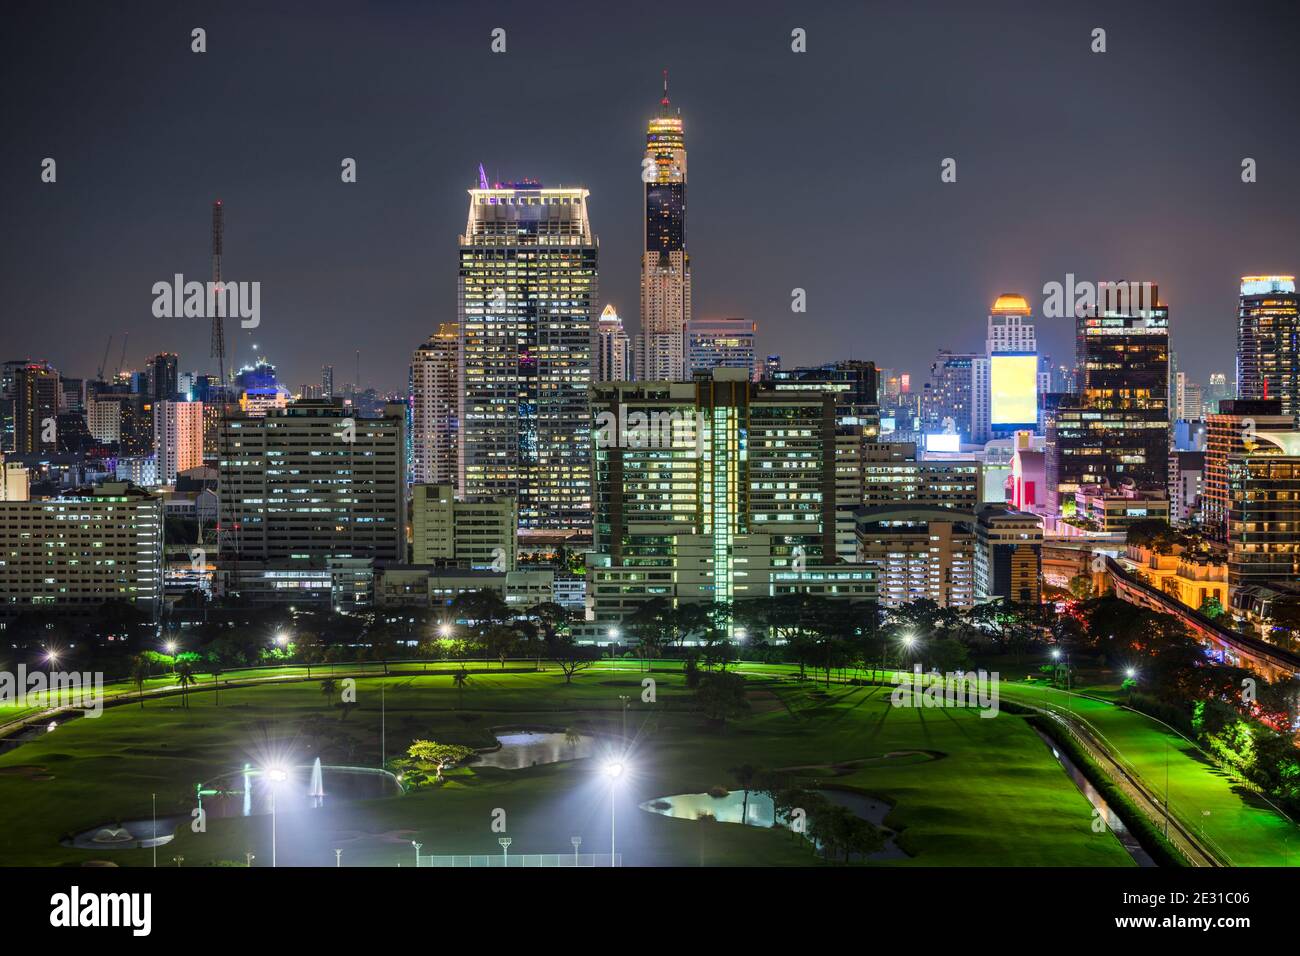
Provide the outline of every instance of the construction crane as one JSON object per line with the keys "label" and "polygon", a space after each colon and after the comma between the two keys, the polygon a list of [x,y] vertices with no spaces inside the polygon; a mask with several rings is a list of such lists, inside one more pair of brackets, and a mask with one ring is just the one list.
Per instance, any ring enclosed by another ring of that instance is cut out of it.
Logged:
{"label": "construction crane", "polygon": [[124,366],[127,346],[127,340],[129,336],[129,332],[124,332],[122,347],[116,374],[120,377]]}
{"label": "construction crane", "polygon": [[97,380],[103,381],[104,372],[114,336],[110,333],[104,352],[103,356],[97,370]]}

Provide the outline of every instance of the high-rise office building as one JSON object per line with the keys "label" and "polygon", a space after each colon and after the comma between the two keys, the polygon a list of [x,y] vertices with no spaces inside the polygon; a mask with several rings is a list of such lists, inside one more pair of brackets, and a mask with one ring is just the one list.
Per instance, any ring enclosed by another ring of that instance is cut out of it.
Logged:
{"label": "high-rise office building", "polygon": [[633,355],[630,336],[626,332],[621,318],[612,304],[606,306],[599,317],[596,329],[596,359],[593,380],[598,382],[627,381],[634,378]]}
{"label": "high-rise office building", "polygon": [[1226,537],[1231,503],[1229,483],[1229,458],[1253,452],[1258,445],[1257,432],[1286,432],[1295,429],[1294,415],[1283,414],[1280,400],[1221,400],[1218,412],[1207,416],[1203,485],[1200,512],[1201,529],[1210,537],[1222,540]]}
{"label": "high-rise office building", "polygon": [[459,425],[459,327],[454,323],[441,323],[437,332],[413,352],[411,368],[412,449],[412,483],[455,483],[458,469],[457,452]]}
{"label": "high-rise office building", "polygon": [[1082,375],[1081,392],[1056,402],[1047,411],[1046,471],[1050,506],[1058,512],[1069,504],[1080,484],[1132,482],[1141,488],[1167,488],[1170,439],[1169,364],[1169,308],[1159,303],[1157,286],[1143,283],[1144,295],[1105,296],[1099,306],[1083,311],[1076,321],[1077,366]]}
{"label": "high-rise office building", "polygon": [[941,349],[931,367],[931,380],[922,411],[923,427],[928,431],[957,433],[966,441],[972,440],[973,408],[976,361],[984,357],[974,353],[956,353]]}
{"label": "high-rise office building", "polygon": [[1028,301],[1022,295],[1006,293],[996,297],[988,315],[985,354],[972,362],[971,371],[970,440],[982,444],[994,438],[1006,437],[1020,430],[1036,430],[1039,419],[1040,370],[1035,329]]}
{"label": "high-rise office building", "polygon": [[174,485],[178,473],[202,465],[204,428],[203,404],[198,402],[186,402],[163,400],[154,404],[154,444],[156,449],[157,479],[160,484]]}
{"label": "high-rise office building", "polygon": [[1300,300],[1297,296],[1295,276],[1272,276],[1246,276],[1241,278],[1238,321],[1237,348],[1237,397],[1243,399],[1275,399],[1281,402],[1282,414],[1300,414]]}
{"label": "high-rise office building", "polygon": [[1295,531],[1300,525],[1300,431],[1257,431],[1251,452],[1228,457],[1228,583],[1234,606],[1239,604],[1236,597],[1242,590],[1255,585],[1295,585],[1300,583],[1300,538]]}
{"label": "high-rise office building", "polygon": [[145,391],[153,402],[168,401],[176,401],[179,391],[179,379],[178,356],[174,353],[159,353],[148,360],[145,371],[146,381]]}
{"label": "high-rise office building", "polygon": [[334,397],[334,367],[331,365],[324,365],[322,369],[321,387],[322,397],[328,399]]}
{"label": "high-rise office building", "polygon": [[1035,515],[1014,510],[1002,503],[981,506],[976,514],[975,533],[975,600],[980,603],[1000,598],[1015,604],[1038,604],[1041,597],[1041,558],[1043,535],[1041,519]]}
{"label": "high-rise office building", "polygon": [[0,616],[10,617],[39,609],[86,615],[95,614],[106,601],[124,601],[157,621],[163,593],[164,500],[123,483],[106,483],[87,493],[73,493],[60,497],[24,501],[0,500],[0,573]]}
{"label": "high-rise office building", "polygon": [[598,622],[615,622],[646,600],[660,596],[674,602],[727,602],[801,591],[854,600],[875,597],[871,570],[839,562],[836,543],[837,441],[833,397],[825,392],[777,390],[769,382],[754,383],[739,369],[717,369],[690,382],[602,383],[592,388],[596,433],[596,522],[589,590]]}
{"label": "high-rise office building", "polygon": [[472,569],[506,572],[515,571],[517,559],[517,508],[514,498],[504,497],[489,501],[460,501],[455,498],[453,485],[449,482],[413,485],[410,517],[412,532],[412,562],[417,565],[434,564],[460,565]]}
{"label": "high-rise office building", "polygon": [[1202,388],[1197,383],[1190,381],[1186,372],[1179,371],[1174,374],[1174,418],[1178,420],[1193,421],[1201,419],[1204,415],[1203,398]]}
{"label": "high-rise office building", "polygon": [[59,406],[59,373],[46,363],[28,363],[15,368],[13,375],[14,433],[14,450],[21,454],[52,452],[58,451],[56,425]]}
{"label": "high-rise office building", "polygon": [[636,350],[637,375],[643,380],[682,380],[686,379],[685,330],[692,317],[691,290],[691,266],[686,237],[686,209],[687,161],[682,118],[670,110],[666,71],[659,114],[648,122],[643,168],[645,225],[641,275],[641,323]]}
{"label": "high-rise office building", "polygon": [[532,182],[470,190],[468,221],[459,248],[458,318],[461,332],[459,487],[464,499],[517,497],[521,527],[528,529],[591,528],[590,406],[587,389],[592,378],[598,245],[587,214],[586,188],[545,188]]}
{"label": "high-rise office building", "polygon": [[300,401],[282,409],[271,409],[263,416],[240,415],[229,418],[221,426],[219,456],[221,554],[240,560],[291,563],[334,557],[404,561],[406,554],[405,405],[388,405],[383,418],[357,418],[337,400]]}
{"label": "high-rise office building", "polygon": [[715,368],[741,368],[752,378],[756,378],[755,349],[756,322],[741,318],[693,319],[686,325],[687,357],[687,376],[710,372]]}

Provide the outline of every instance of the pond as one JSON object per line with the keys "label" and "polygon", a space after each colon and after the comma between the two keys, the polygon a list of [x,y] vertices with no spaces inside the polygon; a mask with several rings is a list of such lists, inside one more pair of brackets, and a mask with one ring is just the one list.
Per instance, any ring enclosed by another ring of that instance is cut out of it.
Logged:
{"label": "pond", "polygon": [[592,756],[596,749],[596,737],[583,734],[573,735],[562,732],[529,731],[498,732],[499,749],[481,752],[472,760],[472,765],[512,770],[545,764],[582,759]]}
{"label": "pond", "polygon": [[[765,793],[751,792],[736,790],[715,798],[708,793],[679,794],[657,798],[640,804],[642,810],[675,818],[693,820],[702,815],[711,815],[719,823],[743,823],[759,827],[788,826],[786,819],[777,817],[772,798]],[[870,860],[901,859],[908,855],[895,843],[895,833],[882,825],[891,808],[888,803],[856,792],[827,789],[814,791],[832,803],[846,808],[883,831],[886,837],[884,848],[869,856]]]}
{"label": "pond", "polygon": [[[318,765],[304,765],[287,768],[287,778],[275,787],[275,810],[280,814],[336,803],[396,796],[403,792],[394,774],[376,768]],[[260,771],[247,768],[217,777],[203,784],[200,793],[202,807],[210,818],[269,814],[271,810],[272,784]]]}
{"label": "pond", "polygon": [[76,834],[71,840],[61,841],[62,845],[85,849],[133,849],[164,845],[173,840],[175,831],[180,824],[189,820],[189,816],[166,816],[156,819],[129,820],[94,827]]}

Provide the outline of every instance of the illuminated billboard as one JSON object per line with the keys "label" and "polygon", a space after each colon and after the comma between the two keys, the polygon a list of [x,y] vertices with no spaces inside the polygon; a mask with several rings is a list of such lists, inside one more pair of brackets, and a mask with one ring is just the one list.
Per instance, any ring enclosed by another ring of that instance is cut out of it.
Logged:
{"label": "illuminated billboard", "polygon": [[925,438],[925,450],[931,452],[960,452],[961,435],[954,433],[926,433]]}
{"label": "illuminated billboard", "polygon": [[1038,370],[1038,357],[1032,353],[1001,353],[990,356],[990,387],[991,397],[990,420],[993,427],[1023,426],[1028,427],[1036,425],[1038,418],[1038,399],[1037,392]]}

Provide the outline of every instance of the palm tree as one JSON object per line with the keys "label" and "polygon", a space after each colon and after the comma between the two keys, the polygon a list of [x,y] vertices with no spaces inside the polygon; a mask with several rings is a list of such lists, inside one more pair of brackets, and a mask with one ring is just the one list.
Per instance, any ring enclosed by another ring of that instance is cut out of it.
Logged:
{"label": "palm tree", "polygon": [[219,707],[219,684],[218,680],[223,672],[223,668],[219,662],[214,661],[210,666],[210,672],[212,676],[214,684],[215,701],[215,705]]}
{"label": "palm tree", "polygon": [[130,676],[137,689],[141,708],[143,710],[144,698],[144,685],[149,673],[150,664],[144,654],[134,656],[132,660]]}
{"label": "palm tree", "polygon": [[458,691],[458,699],[457,710],[461,709],[463,702],[463,691],[469,680],[469,675],[467,670],[463,666],[452,674],[452,680]]}
{"label": "palm tree", "polygon": [[752,765],[746,763],[729,769],[731,774],[744,793],[742,804],[742,823],[747,822],[747,811],[749,792],[759,771]]}
{"label": "palm tree", "polygon": [[321,681],[320,688],[322,694],[325,698],[328,706],[336,691],[337,687],[337,682],[331,677]]}
{"label": "palm tree", "polygon": [[195,683],[195,677],[192,666],[189,661],[182,661],[175,665],[175,671],[177,683],[181,686],[183,693],[183,706],[188,709],[188,687]]}

